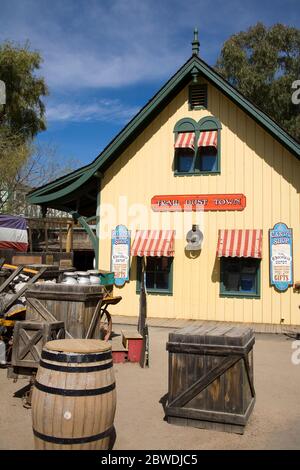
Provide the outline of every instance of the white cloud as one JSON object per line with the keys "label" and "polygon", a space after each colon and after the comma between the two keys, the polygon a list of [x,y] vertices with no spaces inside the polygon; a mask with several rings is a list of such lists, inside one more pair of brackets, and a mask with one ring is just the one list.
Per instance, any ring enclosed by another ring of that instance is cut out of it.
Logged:
{"label": "white cloud", "polygon": [[[33,48],[40,50],[44,60],[42,71],[50,87],[54,90],[111,87],[117,87],[145,81],[149,81],[166,77],[175,70],[190,53],[189,45],[182,42],[179,48],[172,44],[172,36],[174,32],[174,24],[167,25],[171,15],[169,7],[165,8],[164,3],[133,0],[93,0],[85,1],[67,0],[63,2],[56,0],[50,2],[29,0],[1,0],[1,16],[6,20],[1,24],[0,39],[10,38],[22,42],[29,39]],[[182,51],[187,48],[187,55]]]}
{"label": "white cloud", "polygon": [[214,63],[220,50],[221,44],[229,35],[246,28],[260,19],[265,22],[274,21],[277,12],[282,21],[293,23],[292,0],[285,0],[289,7],[283,10],[279,6],[280,0],[266,0],[262,3],[257,0],[246,3],[235,0],[226,1],[215,0],[212,8],[211,0],[63,0],[1,0],[1,20],[0,41],[7,38],[23,42],[29,38],[33,48],[40,50],[44,60],[42,71],[51,90],[80,90],[86,88],[119,87],[150,81],[167,79],[191,54],[192,28],[198,26],[201,45],[200,54],[208,63]]}
{"label": "white cloud", "polygon": [[72,122],[81,122],[96,121],[120,123],[123,124],[129,121],[138,111],[137,107],[124,105],[118,100],[105,100],[103,99],[96,102],[86,104],[82,103],[59,103],[49,104],[47,108],[47,120],[52,121],[61,122],[65,121]]}

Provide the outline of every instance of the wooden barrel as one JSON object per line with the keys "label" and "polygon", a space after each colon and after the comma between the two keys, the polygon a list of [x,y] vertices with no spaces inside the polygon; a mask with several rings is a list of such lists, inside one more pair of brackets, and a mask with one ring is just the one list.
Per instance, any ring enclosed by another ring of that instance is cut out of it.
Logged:
{"label": "wooden barrel", "polygon": [[116,405],[116,395],[111,348],[109,343],[93,339],[66,339],[47,342],[43,349],[34,387],[32,399],[32,418],[35,448],[41,450],[88,450],[111,449],[114,432],[113,424]]}

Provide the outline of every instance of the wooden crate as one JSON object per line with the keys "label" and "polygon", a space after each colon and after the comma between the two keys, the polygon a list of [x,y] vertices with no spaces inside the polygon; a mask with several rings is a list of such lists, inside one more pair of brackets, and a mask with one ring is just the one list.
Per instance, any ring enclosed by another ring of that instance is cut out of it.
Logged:
{"label": "wooden crate", "polygon": [[61,339],[65,337],[64,322],[45,322],[23,321],[17,321],[15,324],[13,336],[12,359],[11,363],[13,367],[32,368],[37,368],[39,364],[42,348],[46,342],[57,339]]}
{"label": "wooden crate", "polygon": [[[31,299],[38,299],[58,321],[63,321],[66,329],[74,338],[84,338],[86,334],[96,307],[98,302],[104,296],[104,287],[100,286],[85,285],[69,285],[61,283],[62,284],[46,284],[34,285],[26,291],[27,309],[26,316],[26,320],[33,320],[37,321],[42,320],[38,312],[31,303]],[[100,327],[98,321],[93,337],[100,338]]]}
{"label": "wooden crate", "polygon": [[253,382],[253,347],[255,340],[253,330],[246,327],[224,326],[213,326],[205,324],[200,327],[190,326],[169,334],[169,341],[166,346],[169,353],[169,380],[168,403],[166,409],[166,415],[169,423],[238,433],[242,435],[255,402],[255,394]]}

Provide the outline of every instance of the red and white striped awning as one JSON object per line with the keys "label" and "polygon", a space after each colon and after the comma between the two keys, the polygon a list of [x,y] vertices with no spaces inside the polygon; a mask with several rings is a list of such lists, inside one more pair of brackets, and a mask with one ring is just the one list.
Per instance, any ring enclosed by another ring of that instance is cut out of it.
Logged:
{"label": "red and white striped awning", "polygon": [[262,258],[262,230],[219,230],[219,236],[217,250],[217,257],[245,257]]}
{"label": "red and white striped awning", "polygon": [[174,257],[174,240],[175,230],[141,230],[136,232],[131,251],[131,256],[157,256]]}
{"label": "red and white striped awning", "polygon": [[195,134],[194,132],[188,132],[186,133],[178,133],[178,134],[174,147],[177,148],[189,148],[193,150],[194,150],[194,146]]}
{"label": "red and white striped awning", "polygon": [[218,131],[214,130],[216,131],[206,131],[200,132],[199,138],[198,141],[198,147],[203,147],[212,146],[216,148],[217,148],[217,133]]}

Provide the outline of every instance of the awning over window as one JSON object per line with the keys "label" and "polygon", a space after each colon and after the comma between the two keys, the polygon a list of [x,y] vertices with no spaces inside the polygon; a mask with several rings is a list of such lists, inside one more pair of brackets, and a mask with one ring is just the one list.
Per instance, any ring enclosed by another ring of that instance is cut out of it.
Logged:
{"label": "awning over window", "polygon": [[262,258],[262,230],[219,230],[219,236],[217,250],[217,257],[245,257]]}
{"label": "awning over window", "polygon": [[186,133],[179,133],[176,140],[175,144],[175,148],[189,148],[193,150],[194,150],[194,146],[195,134],[194,132],[188,132]]}
{"label": "awning over window", "polygon": [[131,256],[157,256],[174,257],[174,239],[175,231],[171,230],[142,230],[136,232],[131,251]]}
{"label": "awning over window", "polygon": [[216,148],[217,148],[217,133],[218,131],[214,130],[216,131],[206,131],[200,132],[200,134],[198,142],[198,147],[203,147],[212,146]]}

